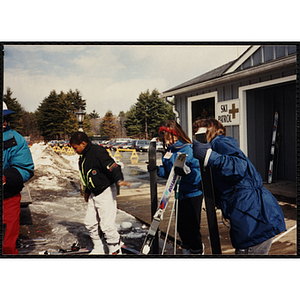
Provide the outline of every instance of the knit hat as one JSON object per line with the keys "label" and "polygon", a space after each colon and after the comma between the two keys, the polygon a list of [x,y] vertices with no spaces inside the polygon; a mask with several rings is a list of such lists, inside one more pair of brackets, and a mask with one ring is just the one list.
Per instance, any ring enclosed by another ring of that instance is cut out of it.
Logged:
{"label": "knit hat", "polygon": [[7,106],[5,102],[3,102],[3,116],[5,116],[12,113],[16,113],[14,111],[8,110]]}

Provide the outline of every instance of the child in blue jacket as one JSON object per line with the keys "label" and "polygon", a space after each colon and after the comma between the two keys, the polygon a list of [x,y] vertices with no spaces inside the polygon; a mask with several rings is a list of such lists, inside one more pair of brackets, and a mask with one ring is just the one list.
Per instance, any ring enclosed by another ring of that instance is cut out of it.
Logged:
{"label": "child in blue jacket", "polygon": [[175,170],[175,173],[182,176],[179,187],[178,206],[178,230],[182,243],[183,254],[203,254],[203,248],[202,239],[200,231],[201,211],[203,195],[201,190],[199,189],[201,178],[198,160],[193,157],[192,143],[179,124],[173,120],[169,120],[159,130],[160,136],[167,151],[163,154],[162,161],[163,165],[159,167],[157,176],[165,178],[168,178],[178,153],[187,153],[186,162],[184,168],[179,170]]}
{"label": "child in blue jacket", "polygon": [[204,144],[194,140],[193,142],[194,156],[200,160],[204,161],[204,166],[211,167],[216,197],[217,206],[222,210],[224,217],[230,221],[230,233],[232,245],[236,250],[235,254],[259,254],[263,255],[268,254],[274,236],[286,230],[283,213],[277,201],[271,193],[263,187],[262,178],[253,165],[240,149],[236,140],[230,137],[226,137],[226,128],[218,121],[214,119],[204,119],[193,122],[193,132],[196,133],[205,130],[208,143]]}
{"label": "child in blue jacket", "polygon": [[4,236],[2,254],[11,254],[15,255],[19,253],[16,247],[16,242],[19,235],[21,193],[25,182],[29,180],[34,174],[34,165],[30,150],[25,139],[20,134],[9,127],[9,119],[11,114],[16,112],[9,110],[3,101],[3,218]]}

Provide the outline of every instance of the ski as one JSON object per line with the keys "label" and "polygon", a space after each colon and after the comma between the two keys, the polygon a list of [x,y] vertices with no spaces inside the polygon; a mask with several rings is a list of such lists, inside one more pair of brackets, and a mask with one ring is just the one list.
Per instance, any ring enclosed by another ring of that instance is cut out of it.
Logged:
{"label": "ski", "polygon": [[140,252],[136,250],[125,245],[122,245],[121,248],[122,248],[122,252],[125,254],[132,254],[139,255]]}
{"label": "ski", "polygon": [[39,238],[35,239],[18,239],[17,242],[17,247],[20,248],[27,248],[31,246],[38,245],[46,244],[47,243],[47,239],[43,238]]}
{"label": "ski", "polygon": [[35,239],[21,239],[17,240],[20,242],[18,243],[27,244],[34,243],[43,244],[47,242],[47,239],[45,238],[37,238]]}
{"label": "ski", "polygon": [[59,249],[59,250],[55,252],[47,251],[49,250],[39,252],[40,255],[63,255],[87,254],[91,252],[92,250],[93,249],[84,248],[80,248],[78,245],[78,243],[74,243],[71,247],[70,249]]}
{"label": "ski", "polygon": [[[52,251],[54,252],[48,251],[49,250],[39,252],[40,255],[71,255],[88,254],[93,250],[89,248],[80,248],[77,243],[74,243],[70,249],[60,249],[57,251]],[[134,254],[139,255],[139,251],[136,250],[127,246],[122,243],[121,245],[122,251],[125,254]]]}
{"label": "ski", "polygon": [[276,139],[278,123],[278,112],[275,112],[273,129],[272,136],[271,146],[270,157],[269,167],[268,174],[268,183],[272,183],[273,179],[274,160],[275,154]]}
{"label": "ski", "polygon": [[140,251],[140,255],[147,255],[149,252],[159,226],[166,208],[172,192],[178,180],[179,176],[175,174],[174,169],[176,167],[183,168],[186,160],[186,153],[179,153],[175,161],[170,173],[162,196],[158,207],[153,217],[153,219],[149,229],[146,235],[144,242]]}
{"label": "ski", "polygon": [[[203,192],[206,210],[208,225],[210,240],[212,254],[221,254],[221,247],[219,235],[218,225],[215,207],[216,207],[215,201],[214,188],[212,179],[211,168],[209,167],[204,167],[202,162],[199,160],[201,175],[202,192]],[[206,131],[202,133],[196,134],[196,140],[202,143],[207,143]]]}
{"label": "ski", "polygon": [[88,254],[90,253],[92,249],[84,248],[82,248],[77,250],[73,250],[67,249],[69,250],[61,249],[60,249],[56,252],[47,251],[43,251],[38,254],[43,255],[73,255],[84,254]]}

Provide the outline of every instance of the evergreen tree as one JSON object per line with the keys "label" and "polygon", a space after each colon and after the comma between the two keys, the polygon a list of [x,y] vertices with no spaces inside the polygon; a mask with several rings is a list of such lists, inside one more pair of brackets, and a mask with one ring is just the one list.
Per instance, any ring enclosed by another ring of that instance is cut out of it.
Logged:
{"label": "evergreen tree", "polygon": [[99,114],[94,110],[89,114],[90,119],[96,119],[100,118]]}
{"label": "evergreen tree", "polygon": [[[71,89],[68,93],[62,92],[58,95],[54,89],[43,101],[39,106],[36,112],[37,120],[39,127],[41,131],[41,135],[47,140],[54,139],[64,139],[68,136],[74,131],[78,130],[78,123],[76,119],[76,111],[78,111],[80,107],[84,110],[86,105],[86,100],[83,100],[81,94],[77,89],[74,93]],[[86,117],[83,126],[84,131],[88,131],[90,127],[89,121]]]}
{"label": "evergreen tree", "polygon": [[128,136],[133,138],[138,137],[140,136],[143,128],[138,118],[135,105],[132,105],[130,109],[126,114],[125,126],[126,130]]}
{"label": "evergreen tree", "polygon": [[60,139],[60,129],[63,113],[60,109],[59,100],[58,95],[55,90],[50,92],[48,97],[44,99],[42,103],[38,106],[36,117],[37,115],[37,120],[42,136],[47,139]]}
{"label": "evergreen tree", "polygon": [[116,119],[113,115],[112,111],[110,110],[108,110],[108,111],[105,115],[100,125],[100,132],[102,136],[107,136],[110,138],[115,138],[118,134],[118,127],[116,123]]}
{"label": "evergreen tree", "polygon": [[33,141],[39,141],[40,139],[40,133],[36,119],[36,117],[35,113],[29,112],[24,111],[21,119],[20,122],[22,126],[22,130],[21,134],[24,136],[30,136],[30,139]]}
{"label": "evergreen tree", "polygon": [[11,91],[10,87],[7,87],[6,94],[3,95],[3,100],[6,104],[9,110],[11,110],[15,112],[14,114],[10,114],[10,127],[21,134],[22,134],[22,131],[23,127],[21,121],[24,110],[21,105],[18,101],[17,99],[12,97],[13,92]]}
{"label": "evergreen tree", "polygon": [[127,114],[125,126],[127,131],[128,136],[135,136],[140,135],[147,139],[157,136],[159,127],[161,126],[161,124],[168,120],[174,119],[174,115],[171,104],[167,103],[164,99],[160,98],[159,92],[155,88],[150,95],[149,89],[144,93],[140,94],[136,104],[131,107]]}

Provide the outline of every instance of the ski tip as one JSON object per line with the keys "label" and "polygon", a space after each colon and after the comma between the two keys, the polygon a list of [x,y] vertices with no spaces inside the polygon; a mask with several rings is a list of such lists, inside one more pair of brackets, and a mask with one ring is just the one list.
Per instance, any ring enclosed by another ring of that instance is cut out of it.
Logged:
{"label": "ski tip", "polygon": [[141,253],[145,255],[147,255],[148,254],[150,250],[150,246],[149,245],[145,245],[142,250]]}

